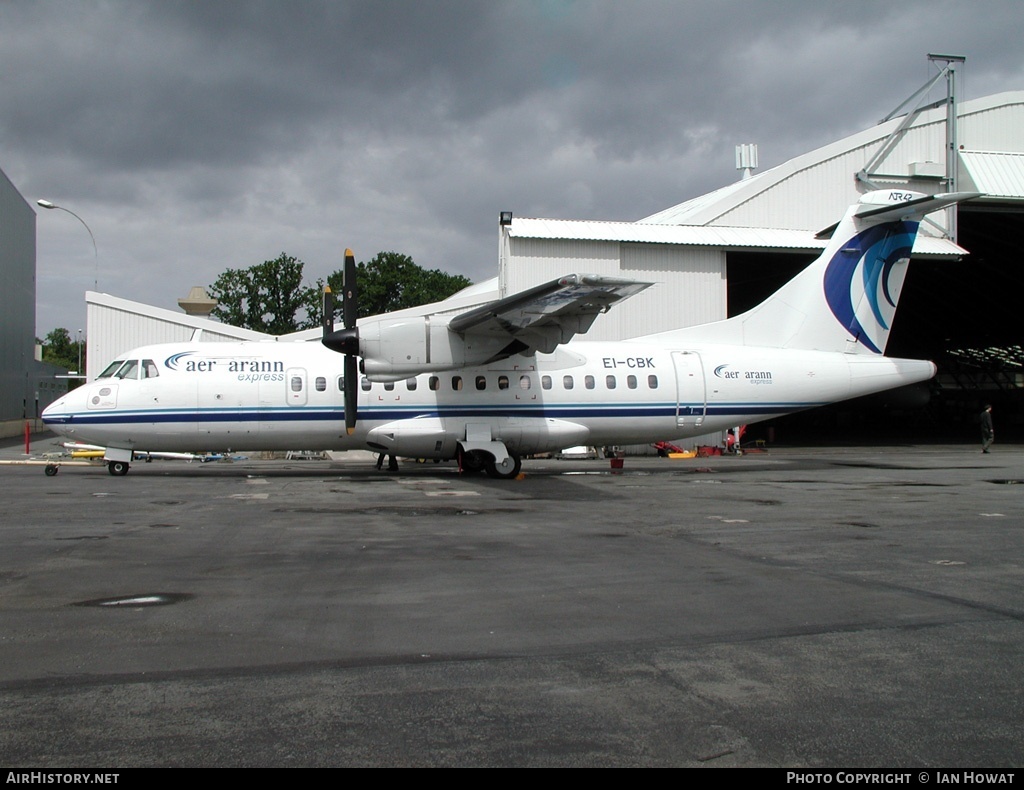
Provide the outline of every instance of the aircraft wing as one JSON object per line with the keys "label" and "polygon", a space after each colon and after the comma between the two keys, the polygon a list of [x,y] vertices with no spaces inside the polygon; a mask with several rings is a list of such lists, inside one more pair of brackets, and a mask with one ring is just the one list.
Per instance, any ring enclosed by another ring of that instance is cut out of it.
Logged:
{"label": "aircraft wing", "polygon": [[572,274],[454,316],[449,325],[449,330],[469,339],[473,336],[490,338],[507,338],[509,343],[497,358],[503,358],[518,353],[537,351],[551,353],[558,344],[567,342],[575,335],[587,332],[598,315],[608,311],[613,304],[640,292],[654,283],[591,275]]}

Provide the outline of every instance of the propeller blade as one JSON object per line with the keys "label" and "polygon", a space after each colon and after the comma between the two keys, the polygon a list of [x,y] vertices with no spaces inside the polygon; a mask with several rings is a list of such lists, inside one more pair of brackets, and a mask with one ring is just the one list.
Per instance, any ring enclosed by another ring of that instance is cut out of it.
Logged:
{"label": "propeller blade", "polygon": [[325,285],[323,293],[322,314],[322,321],[324,339],[334,332],[334,301],[333,294],[329,285]]}
{"label": "propeller blade", "polygon": [[357,269],[354,255],[351,249],[346,249],[345,253],[343,299],[343,322],[346,329],[355,329],[358,314],[356,274]]}
{"label": "propeller blade", "polygon": [[357,325],[357,295],[356,276],[357,268],[354,256],[350,248],[345,251],[344,280],[342,298],[343,329],[334,330],[334,298],[329,286],[324,289],[322,344],[333,351],[344,354],[344,412],[346,430],[349,436],[355,432],[359,386],[358,358],[359,354],[359,335]]}
{"label": "propeller blade", "polygon": [[356,356],[350,354],[345,356],[344,365],[344,412],[347,435],[352,435],[355,429],[357,414],[358,386],[358,361]]}

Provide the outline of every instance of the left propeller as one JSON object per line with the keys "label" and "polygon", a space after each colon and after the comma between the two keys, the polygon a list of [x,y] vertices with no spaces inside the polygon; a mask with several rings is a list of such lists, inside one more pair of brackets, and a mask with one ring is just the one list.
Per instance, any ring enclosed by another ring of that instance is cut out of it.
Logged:
{"label": "left propeller", "polygon": [[325,287],[323,309],[323,332],[322,343],[331,350],[345,355],[344,366],[344,410],[346,430],[349,436],[354,433],[357,417],[359,336],[356,324],[358,308],[357,300],[356,265],[353,252],[346,248],[342,300],[343,329],[334,330],[334,297],[329,286]]}

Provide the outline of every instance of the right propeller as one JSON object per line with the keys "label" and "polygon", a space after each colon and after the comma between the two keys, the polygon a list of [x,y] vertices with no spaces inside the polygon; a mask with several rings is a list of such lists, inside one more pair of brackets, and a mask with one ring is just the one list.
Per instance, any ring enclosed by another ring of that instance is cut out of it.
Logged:
{"label": "right propeller", "polygon": [[344,366],[344,410],[346,430],[349,436],[355,432],[357,414],[359,335],[356,325],[357,311],[356,263],[352,250],[346,249],[345,254],[344,277],[342,300],[343,329],[334,330],[334,299],[329,287],[325,288],[323,311],[323,345],[334,351],[345,355]]}

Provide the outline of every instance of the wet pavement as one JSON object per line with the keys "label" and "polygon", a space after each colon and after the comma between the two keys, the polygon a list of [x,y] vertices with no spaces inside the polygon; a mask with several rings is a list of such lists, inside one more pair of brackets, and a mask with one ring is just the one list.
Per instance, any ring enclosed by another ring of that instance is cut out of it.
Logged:
{"label": "wet pavement", "polygon": [[[619,475],[604,461],[526,461],[522,480],[459,477],[453,465],[404,463],[400,473],[377,472],[369,454],[347,454],[336,461],[137,462],[126,477],[110,477],[102,467],[69,467],[48,478],[39,466],[0,466],[4,491],[0,562],[0,762],[9,766],[579,766],[1008,767],[1024,763],[1024,520],[1024,448],[1002,446],[983,456],[973,446],[783,449],[745,457],[680,460],[627,458]],[[22,459],[19,446],[5,445],[0,460]]]}

